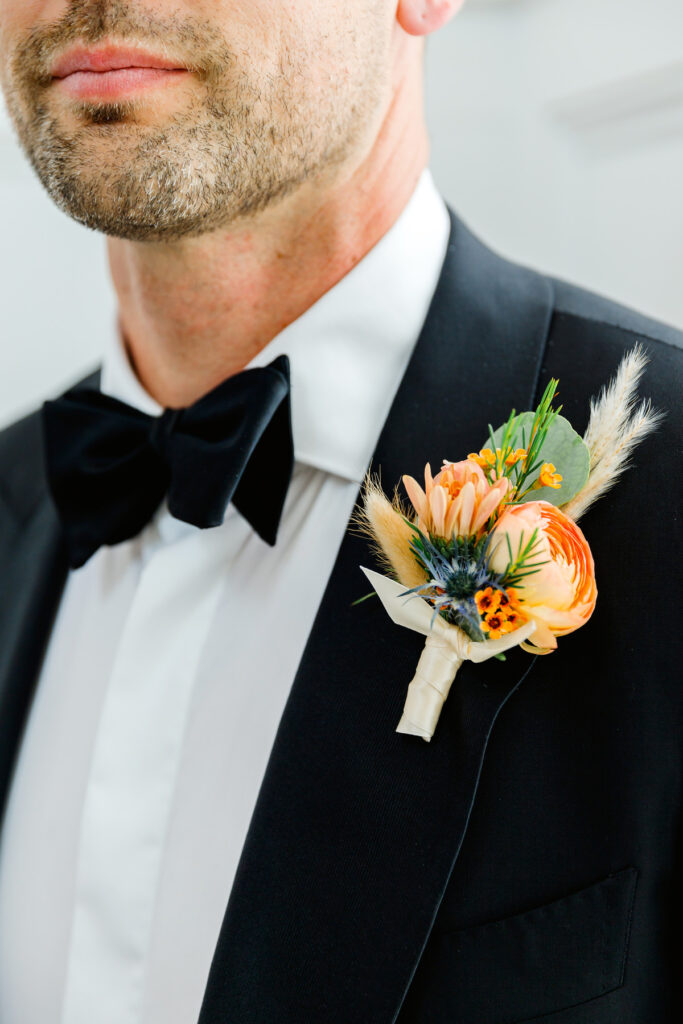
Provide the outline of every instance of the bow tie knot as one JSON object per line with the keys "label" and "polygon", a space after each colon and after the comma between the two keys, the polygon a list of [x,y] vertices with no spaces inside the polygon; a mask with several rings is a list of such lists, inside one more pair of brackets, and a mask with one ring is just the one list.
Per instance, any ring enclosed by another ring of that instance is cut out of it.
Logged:
{"label": "bow tie knot", "polygon": [[165,461],[168,456],[169,441],[182,410],[167,408],[158,416],[153,419],[148,436],[148,441],[161,458]]}
{"label": "bow tie knot", "polygon": [[117,544],[136,535],[146,525],[165,496],[170,514],[203,529],[222,524],[230,500],[264,541],[274,545],[294,462],[290,404],[289,360],[282,355],[266,367],[244,370],[229,378],[189,407],[165,410],[158,416],[151,416],[97,390],[75,386],[55,401],[44,402],[42,420],[48,481],[63,527],[71,567],[82,566],[100,546]]}

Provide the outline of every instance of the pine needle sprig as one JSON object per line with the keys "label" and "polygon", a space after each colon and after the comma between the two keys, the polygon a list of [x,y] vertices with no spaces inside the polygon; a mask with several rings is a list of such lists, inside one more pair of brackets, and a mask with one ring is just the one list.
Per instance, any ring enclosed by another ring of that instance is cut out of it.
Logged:
{"label": "pine needle sprig", "polygon": [[519,417],[514,408],[500,432],[500,440],[496,442],[493,426],[488,424],[489,438],[493,461],[487,468],[489,480],[505,477],[511,481],[510,497],[506,503],[511,504],[522,502],[530,491],[534,489],[534,476],[543,464],[542,452],[548,433],[560,412],[562,405],[555,409],[552,404],[555,398],[559,381],[551,378],[535,411],[530,431],[528,443],[525,426],[521,428],[521,447],[525,452],[524,459],[509,458],[520,445],[519,430]]}
{"label": "pine needle sprig", "polygon": [[506,462],[507,457],[513,449],[513,445],[518,417],[514,408],[513,408],[507,421],[503,427],[499,445],[496,444],[494,428],[492,424],[488,423],[489,442],[496,461],[491,468],[495,470],[496,479],[505,476],[511,477],[516,471],[515,467],[508,466]]}
{"label": "pine needle sprig", "polygon": [[548,559],[535,562],[531,561],[538,553],[538,549],[542,542],[538,536],[538,529],[535,528],[528,542],[524,544],[524,531],[521,531],[516,555],[514,555],[509,535],[504,535],[508,551],[509,561],[506,571],[502,576],[504,587],[517,588],[525,578],[538,572],[543,565],[548,563]]}
{"label": "pine needle sprig", "polygon": [[535,412],[528,443],[526,439],[526,432],[522,428],[522,447],[526,449],[527,454],[520,466],[519,472],[515,481],[515,489],[511,497],[510,503],[520,503],[533,487],[533,483],[525,486],[543,464],[542,451],[549,431],[562,409],[561,405],[555,409],[552,404],[555,398],[559,381],[553,377],[547,385],[540,402]]}

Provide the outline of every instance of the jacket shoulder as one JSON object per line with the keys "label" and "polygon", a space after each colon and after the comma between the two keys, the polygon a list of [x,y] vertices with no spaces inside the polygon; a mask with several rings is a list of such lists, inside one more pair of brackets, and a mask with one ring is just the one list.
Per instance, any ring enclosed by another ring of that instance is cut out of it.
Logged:
{"label": "jacket shoulder", "polygon": [[625,355],[637,346],[644,352],[647,360],[639,391],[641,398],[649,398],[656,409],[666,412],[666,419],[659,432],[660,439],[667,435],[667,441],[678,447],[680,440],[677,435],[680,423],[680,394],[683,383],[683,332],[622,305],[578,287],[550,279],[554,290],[554,305],[544,359],[545,376],[552,374],[560,379],[568,417],[579,431],[586,425],[589,409],[589,400],[612,378]]}
{"label": "jacket shoulder", "polygon": [[[0,429],[0,485],[19,468],[18,464],[29,461],[42,450],[41,417],[42,404]],[[70,387],[88,386],[93,387],[99,386],[100,372],[101,367],[98,366],[73,383]]]}
{"label": "jacket shoulder", "polygon": [[[23,416],[0,429],[0,503],[8,505],[21,520],[29,516],[45,492],[46,481],[44,464],[41,405]],[[99,386],[100,367],[98,366],[71,386]]]}
{"label": "jacket shoulder", "polygon": [[640,339],[645,343],[653,342],[669,345],[683,352],[683,331],[639,312],[629,307],[565,281],[550,277],[554,293],[554,310],[556,316],[574,319],[582,323],[584,330],[590,330],[594,338],[599,338],[601,334],[614,336],[615,332],[623,335],[625,345]]}
{"label": "jacket shoulder", "polygon": [[36,409],[0,430],[0,501],[11,508],[22,519],[28,517],[35,507],[44,490],[44,472],[42,430],[40,409]]}
{"label": "jacket shoulder", "polygon": [[36,408],[23,416],[0,429],[0,478],[4,477],[5,472],[21,455],[27,449],[31,450],[40,431],[40,408]]}

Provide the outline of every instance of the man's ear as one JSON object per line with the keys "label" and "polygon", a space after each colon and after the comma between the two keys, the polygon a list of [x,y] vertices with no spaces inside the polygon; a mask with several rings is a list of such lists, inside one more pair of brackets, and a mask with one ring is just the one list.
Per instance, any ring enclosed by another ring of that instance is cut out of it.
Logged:
{"label": "man's ear", "polygon": [[399,24],[407,34],[416,36],[427,35],[441,28],[464,5],[464,0],[398,0],[397,12],[396,16]]}

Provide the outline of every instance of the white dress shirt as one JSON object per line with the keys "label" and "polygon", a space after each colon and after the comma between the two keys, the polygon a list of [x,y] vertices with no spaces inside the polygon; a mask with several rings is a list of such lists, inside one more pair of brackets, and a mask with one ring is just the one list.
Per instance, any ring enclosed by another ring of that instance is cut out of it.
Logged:
{"label": "white dress shirt", "polygon": [[[4,1024],[190,1024],[197,1019],[229,893],[279,720],[360,484],[431,301],[448,242],[450,217],[427,169],[392,228],[348,274],[267,345],[249,365],[262,367],[283,352],[290,356],[295,468],[275,547],[264,544],[231,504],[223,525],[203,531],[172,518],[163,504],[140,535],[116,546],[101,548],[83,568],[70,572],[45,657],[14,774],[0,845],[0,1021]],[[116,328],[103,360],[101,389],[153,415],[162,411],[136,378]]]}

